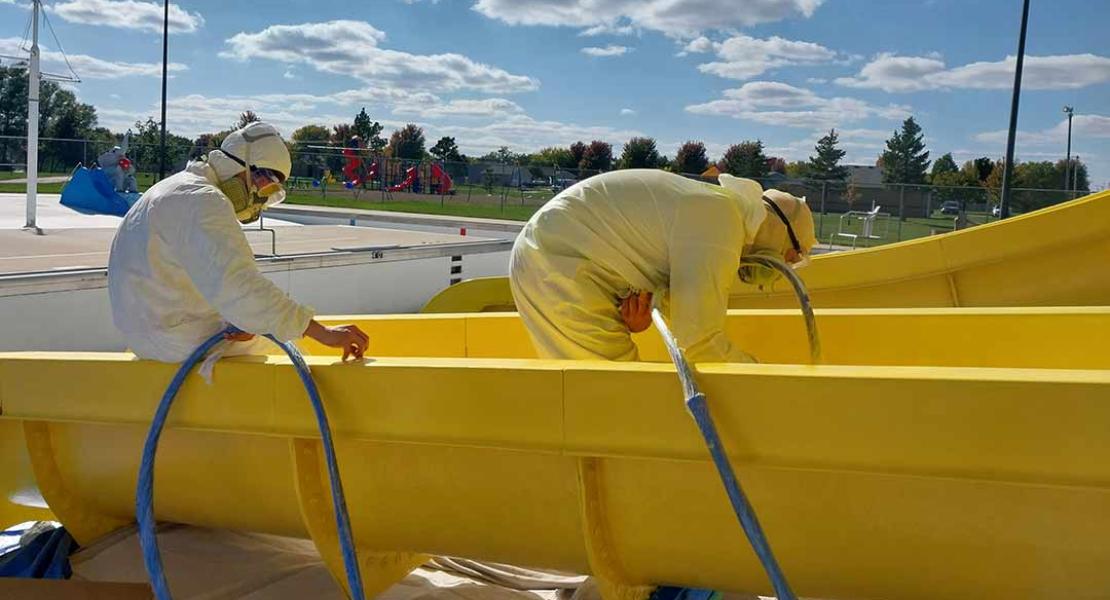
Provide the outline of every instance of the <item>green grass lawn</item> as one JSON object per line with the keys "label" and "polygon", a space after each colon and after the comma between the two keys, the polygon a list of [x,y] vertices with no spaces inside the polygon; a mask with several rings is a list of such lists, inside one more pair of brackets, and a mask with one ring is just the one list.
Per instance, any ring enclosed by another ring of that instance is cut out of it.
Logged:
{"label": "green grass lawn", "polygon": [[[14,179],[25,179],[26,174],[22,172],[5,171],[0,173],[0,181]],[[50,177],[67,176],[69,173],[58,173],[48,172],[39,174],[40,177]]]}
{"label": "green grass lawn", "polygon": [[[493,188],[492,193],[483,186],[470,184],[455,186],[456,193],[441,202],[440,197],[429,195],[427,200],[401,200],[381,202],[381,195],[375,191],[364,192],[361,198],[355,198],[346,190],[329,188],[329,196],[323,196],[316,190],[291,190],[286,203],[295,205],[319,206],[466,217],[502,219],[525,221],[554,194],[548,189],[524,190],[522,204],[520,191],[513,189],[505,196],[504,206],[501,205],[502,188]],[[896,218],[890,218],[885,225],[876,223],[874,234],[882,235],[881,239],[859,242],[859,246],[871,246],[918,238],[949,231],[953,229],[953,217],[936,212],[929,217],[911,217],[901,222]],[[836,232],[840,223],[840,214],[815,215],[819,242],[828,243],[830,236]],[[5,184],[2,180],[15,178],[23,174],[0,173],[0,192],[25,193],[26,184]],[[140,191],[144,191],[154,183],[155,175],[141,172],[137,177]],[[64,183],[47,183],[38,185],[39,193],[60,193]],[[995,220],[986,213],[968,213],[973,224],[980,224]],[[860,224],[856,223],[848,231],[858,233]],[[851,243],[845,237],[837,243]],[[59,174],[42,174],[46,177]]]}
{"label": "green grass lawn", "polygon": [[287,204],[323,206],[369,210],[376,210],[482,218],[489,218],[525,221],[537,210],[539,206],[523,206],[507,203],[504,209],[495,204],[461,203],[456,199],[449,203],[442,204],[437,200],[422,201],[384,202],[378,201],[379,196],[375,195],[364,199],[355,199],[348,196],[336,196],[324,197],[314,194],[292,194],[286,199]]}
{"label": "green grass lawn", "polygon": [[[3,183],[4,180],[13,179],[21,179],[25,178],[25,174],[21,173],[0,173],[0,192],[5,193],[26,193],[26,183]],[[154,184],[157,175],[150,173],[138,173],[136,177],[138,188],[140,192],[144,191]],[[36,190],[40,193],[60,193],[66,183],[39,183]],[[69,173],[40,173],[40,177],[52,177],[67,176]]]}

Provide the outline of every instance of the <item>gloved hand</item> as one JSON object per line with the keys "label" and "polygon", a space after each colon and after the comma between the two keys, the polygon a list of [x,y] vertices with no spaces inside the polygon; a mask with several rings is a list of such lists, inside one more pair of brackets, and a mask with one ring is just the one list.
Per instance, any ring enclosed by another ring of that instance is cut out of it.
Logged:
{"label": "gloved hand", "polygon": [[650,327],[652,320],[651,312],[652,308],[652,292],[640,292],[637,294],[632,294],[623,300],[620,307],[620,312],[622,319],[631,333],[638,333],[643,331]]}
{"label": "gloved hand", "polygon": [[368,336],[361,329],[354,325],[324,326],[313,319],[306,330],[305,335],[328,347],[343,349],[342,361],[346,361],[351,355],[357,360],[362,358],[365,351],[368,346]]}

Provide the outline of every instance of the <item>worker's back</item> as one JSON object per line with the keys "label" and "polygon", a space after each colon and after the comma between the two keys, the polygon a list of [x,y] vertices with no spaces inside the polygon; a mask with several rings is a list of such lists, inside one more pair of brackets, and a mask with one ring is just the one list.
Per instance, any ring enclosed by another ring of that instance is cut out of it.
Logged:
{"label": "worker's back", "polygon": [[723,188],[659,170],[631,169],[601,174],[582,181],[560,193],[533,216],[525,231],[544,252],[585,259],[601,268],[613,286],[627,285],[640,290],[665,290],[669,280],[670,246],[678,239],[693,235],[701,236],[709,243],[733,244],[738,253],[746,238],[741,198]]}

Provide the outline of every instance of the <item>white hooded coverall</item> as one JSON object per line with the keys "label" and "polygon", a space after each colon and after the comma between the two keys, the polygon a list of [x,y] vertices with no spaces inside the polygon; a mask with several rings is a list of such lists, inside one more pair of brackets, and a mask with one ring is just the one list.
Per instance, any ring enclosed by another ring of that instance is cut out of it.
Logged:
{"label": "white hooded coverall", "polygon": [[[151,187],[125,216],[113,241],[109,262],[108,285],[114,322],[132,351],[140,357],[169,362],[182,362],[198,345],[230,323],[252,334],[271,334],[283,341],[299,340],[313,316],[312,310],[295,302],[260,272],[229,200],[217,187],[218,179],[212,166],[204,162],[192,162],[182,171]],[[264,353],[273,345],[260,336],[248,343],[236,343],[229,354]]]}
{"label": "white hooded coverall", "polygon": [[750,357],[730,343],[724,331],[730,289],[736,277],[743,246],[751,243],[766,214],[757,185],[752,181],[753,193],[743,193],[658,170],[620,170],[589,178],[561,192],[532,217],[514,243],[510,266],[510,283],[516,305],[541,358],[637,360],[637,350],[619,313],[620,299],[635,291],[651,291],[664,304],[673,333],[691,361],[748,361]]}

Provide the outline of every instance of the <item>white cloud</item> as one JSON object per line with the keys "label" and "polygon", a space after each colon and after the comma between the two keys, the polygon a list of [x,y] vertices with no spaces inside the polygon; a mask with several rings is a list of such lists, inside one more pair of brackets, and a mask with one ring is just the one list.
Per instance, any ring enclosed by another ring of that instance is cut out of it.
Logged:
{"label": "white cloud", "polygon": [[[1078,114],[1073,119],[1073,141],[1088,139],[1110,139],[1110,116]],[[1054,127],[1040,131],[1018,131],[1017,144],[1031,146],[1057,145],[1062,147],[1066,142],[1068,120],[1064,119]],[[1005,130],[978,133],[972,137],[977,141],[995,144],[1005,144],[1009,133]]]}
{"label": "white cloud", "polygon": [[601,35],[630,35],[635,33],[636,29],[630,25],[615,26],[605,25],[596,25],[580,32],[579,35],[585,37],[589,37]]}
{"label": "white cloud", "polygon": [[538,25],[575,27],[602,32],[607,28],[632,27],[656,31],[679,37],[692,37],[705,30],[727,30],[790,18],[811,16],[824,0],[735,0],[724,5],[717,0],[477,0],[472,8],[487,17],[500,20],[511,25]]}
{"label": "white cloud", "polygon": [[[361,105],[357,102],[346,103],[360,97],[356,90],[327,96],[302,94],[214,97],[195,94],[172,99],[168,104],[170,129],[176,134],[194,137],[201,133],[225,129],[235,122],[242,111],[253,110],[265,120],[273,124],[287,137],[296,129],[306,124],[315,123],[328,126],[349,121],[354,108]],[[639,131],[550,120],[537,120],[522,113],[498,116],[493,122],[476,124],[458,123],[441,124],[413,119],[417,124],[424,127],[427,139],[432,140],[444,135],[456,136],[462,151],[469,154],[481,154],[506,145],[515,151],[533,151],[546,146],[564,146],[579,140],[601,139],[617,145],[634,136],[644,135]],[[139,110],[123,110],[116,108],[98,109],[102,124],[118,131],[132,127],[135,121],[158,113],[158,104],[151,104],[148,108]],[[408,120],[379,119],[380,112],[371,110],[371,117],[384,125],[387,133],[403,126]],[[423,101],[433,101],[425,96]]]}
{"label": "white cloud", "polygon": [[[836,58],[836,52],[818,44],[810,42],[788,40],[777,36],[762,39],[740,34],[731,37],[722,42],[710,43],[720,60],[699,65],[698,69],[704,73],[708,73],[731,79],[743,80],[758,76],[771,69],[791,65],[809,65],[830,62]],[[699,42],[696,48],[705,46]]]}
{"label": "white cloud", "polygon": [[691,40],[684,45],[681,51],[677,53],[677,56],[681,57],[696,53],[705,53],[713,50],[713,42],[708,38],[704,36],[700,36]]}
{"label": "white cloud", "polygon": [[630,108],[623,108],[618,112],[622,116],[634,116],[638,112]]}
{"label": "white cloud", "polygon": [[[164,8],[162,2],[156,2],[133,0],[70,0],[47,7],[66,21],[86,25],[102,25],[112,27],[161,33],[163,29]],[[169,31],[173,33],[193,33],[205,24],[203,17],[198,13],[187,11],[172,3],[169,7]]]}
{"label": "white cloud", "polygon": [[283,74],[283,78],[289,80],[293,80],[299,78],[296,74],[292,69],[287,69]]}
{"label": "white cloud", "polygon": [[261,59],[273,60],[288,64],[303,64],[324,72],[354,77],[375,84],[387,83],[404,84],[408,89],[471,90],[489,93],[508,93],[536,90],[539,82],[529,77],[511,74],[499,68],[476,62],[463,55],[453,53],[430,55],[421,55],[381,48],[386,34],[363,21],[337,20],[325,22],[294,25],[274,25],[255,33],[239,33],[227,40],[228,49],[220,55],[238,60]]}
{"label": "white cloud", "polygon": [[[836,83],[848,87],[881,89],[888,92],[911,92],[925,90],[958,89],[1008,89],[1012,88],[1016,59],[1012,56],[996,62],[977,62],[949,69],[937,54],[924,57],[910,57],[884,53],[865,65],[856,76],[837,78]],[[1077,89],[1110,81],[1110,58],[1088,54],[1048,56],[1027,56],[1023,68],[1023,89],[1037,90]]]}
{"label": "white cloud", "polygon": [[[131,63],[105,60],[83,54],[68,54],[69,62],[81,79],[116,79],[133,76],[161,77],[162,63]],[[66,64],[64,55],[40,44],[41,65],[44,72],[65,75],[69,75],[69,68]],[[18,38],[0,38],[0,54],[25,56],[28,54],[20,48],[22,40]],[[171,73],[186,71],[188,66],[178,63],[170,63],[167,70]]]}
{"label": "white cloud", "polygon": [[779,82],[757,81],[746,83],[742,87],[725,90],[723,98],[705,103],[687,106],[686,111],[696,114],[730,117],[772,125],[824,129],[873,117],[888,119],[900,119],[910,115],[909,107],[895,105],[877,106],[857,99],[844,97],[824,98],[809,90]]}
{"label": "white cloud", "polygon": [[524,113],[523,108],[514,102],[501,98],[490,98],[488,99],[474,100],[464,99],[452,100],[446,103],[436,102],[423,106],[408,104],[399,105],[392,110],[394,115],[417,115],[425,118],[454,117],[502,117]]}
{"label": "white cloud", "polygon": [[631,48],[624,46],[610,44],[604,47],[585,47],[580,50],[583,54],[596,57],[611,57],[623,55],[631,51]]}
{"label": "white cloud", "polygon": [[531,151],[548,146],[565,146],[579,140],[588,141],[598,139],[618,145],[629,138],[643,134],[634,130],[624,130],[603,126],[586,126],[567,122],[538,120],[525,115],[518,115],[480,126],[468,126],[454,125],[431,128],[434,133],[430,136],[449,135],[457,137],[462,151],[473,154],[479,154],[507,146],[515,151]]}

